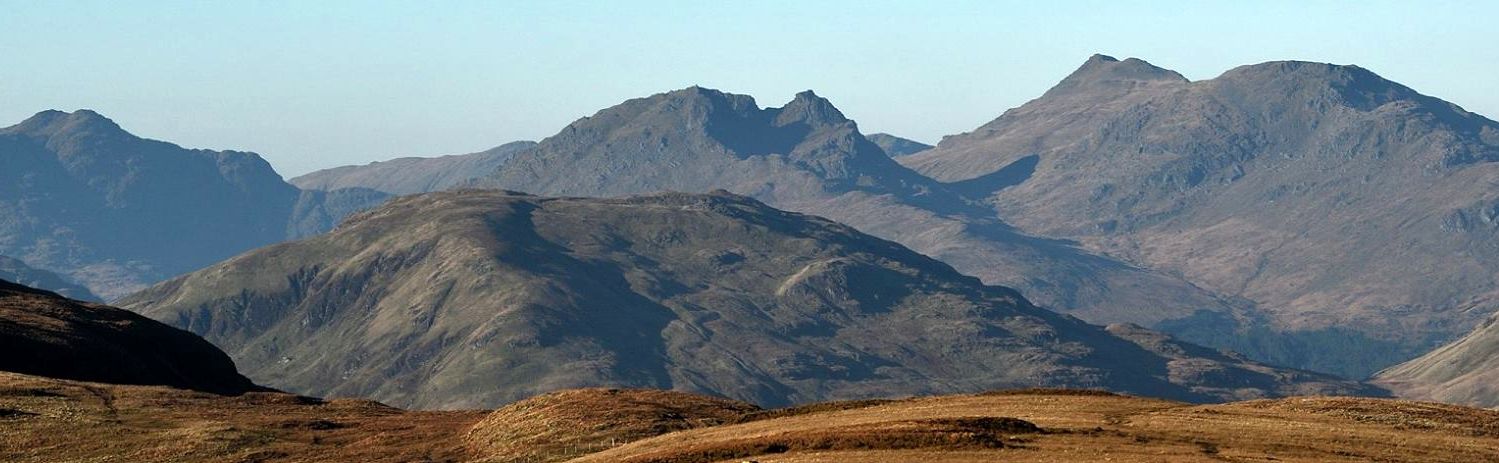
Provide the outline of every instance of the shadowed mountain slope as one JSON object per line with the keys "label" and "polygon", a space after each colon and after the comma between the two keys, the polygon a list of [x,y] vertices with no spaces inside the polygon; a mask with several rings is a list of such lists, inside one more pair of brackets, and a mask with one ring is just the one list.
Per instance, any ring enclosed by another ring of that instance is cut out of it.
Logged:
{"label": "shadowed mountain slope", "polygon": [[[1252,301],[1264,312],[1255,319],[1236,320],[1205,314],[1161,326],[1199,341],[1239,338],[1228,346],[1280,362],[1361,377],[1461,334],[1495,311],[1499,254],[1499,162],[1499,124],[1356,67],[1289,61],[1238,67],[1210,80],[1194,82],[1140,60],[1095,56],[1046,94],[970,132],[946,138],[933,150],[900,159],[901,163],[989,200],[998,216],[1031,234],[1079,241],[1088,248],[1185,278],[1207,289]],[[1010,171],[998,189],[973,184]],[[1254,338],[1288,336],[1282,341],[1256,347]],[[1273,352],[1290,345],[1303,345],[1292,352]]]}
{"label": "shadowed mountain slope", "polygon": [[30,267],[18,259],[0,256],[0,280],[7,281],[29,287],[54,292],[71,299],[96,302],[102,300],[86,288],[71,282],[54,273]]}
{"label": "shadowed mountain slope", "polygon": [[780,108],[759,108],[751,97],[695,87],[628,101],[577,121],[532,149],[519,153],[490,177],[473,184],[547,195],[604,197],[664,191],[706,192],[721,189],[753,197],[778,208],[830,218],[937,258],[989,283],[1014,287],[1039,304],[1101,323],[1126,322],[1149,324],[1206,310],[1218,313],[1235,311],[1239,305],[1176,278],[1144,271],[1118,261],[1081,251],[1068,243],[1035,238],[1015,232],[984,206],[968,201],[948,188],[895,163],[827,100],[807,91]]}
{"label": "shadowed mountain slope", "polygon": [[89,110],[73,112],[44,111],[17,125],[0,130],[0,253],[64,274],[106,299],[116,298],[154,282],[207,265],[246,250],[306,233],[289,224],[315,222],[311,227],[326,230],[335,220],[292,217],[293,209],[319,210],[299,190],[283,181],[260,156],[245,152],[194,150],[131,135],[110,120]]}
{"label": "shadowed mountain slope", "polygon": [[444,190],[494,172],[517,152],[535,147],[536,142],[519,141],[509,143],[477,153],[426,158],[410,157],[370,163],[362,166],[346,166],[312,172],[289,180],[291,184],[306,190],[336,190],[346,188],[364,188],[395,195],[403,195]]}
{"label": "shadowed mountain slope", "polygon": [[677,193],[615,199],[543,198],[491,190],[462,190],[401,198],[350,219],[329,234],[257,250],[130,296],[125,307],[200,334],[228,351],[250,377],[263,384],[309,394],[366,397],[401,405],[438,409],[491,406],[558,389],[595,386],[652,387],[711,393],[766,405],[1023,386],[1098,387],[1195,401],[1307,393],[1378,394],[1379,390],[1325,376],[1270,367],[1125,326],[1106,329],[1033,306],[1012,289],[984,285],[933,259],[824,219],[777,210],[748,198],[722,193],[695,195]]}
{"label": "shadowed mountain slope", "polygon": [[0,353],[0,371],[78,380],[126,384],[164,385],[224,394],[243,393],[256,387],[237,372],[234,365],[224,353],[191,333],[170,327],[125,310],[67,299],[56,294],[0,280]]}

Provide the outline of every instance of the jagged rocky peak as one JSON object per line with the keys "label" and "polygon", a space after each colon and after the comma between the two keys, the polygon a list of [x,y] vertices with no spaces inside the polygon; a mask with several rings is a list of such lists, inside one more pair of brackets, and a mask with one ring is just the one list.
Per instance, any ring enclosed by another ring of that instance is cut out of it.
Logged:
{"label": "jagged rocky peak", "polygon": [[817,95],[810,89],[796,94],[792,101],[777,110],[776,124],[781,125],[800,122],[815,126],[843,124],[850,121],[829,100]]}
{"label": "jagged rocky peak", "polygon": [[1048,95],[1087,89],[1112,88],[1121,88],[1127,90],[1141,85],[1164,84],[1184,84],[1190,81],[1175,71],[1158,67],[1138,58],[1129,58],[1122,61],[1107,55],[1095,54],[1076,70],[1049,91]]}
{"label": "jagged rocky peak", "polygon": [[834,125],[849,122],[848,118],[828,100],[809,90],[797,93],[793,99],[782,107],[760,108],[753,97],[695,86],[630,101],[599,112],[597,116],[613,117],[625,115],[643,115],[651,113],[682,112],[712,120],[728,118],[778,126],[793,124],[800,122],[812,126]]}
{"label": "jagged rocky peak", "polygon": [[628,118],[664,114],[672,114],[685,115],[694,120],[699,121],[725,117],[740,118],[753,116],[760,111],[754,97],[729,93],[694,85],[686,88],[630,100],[622,104],[601,110],[591,119],[624,117]]}
{"label": "jagged rocky peak", "polygon": [[[799,93],[783,107],[760,108],[753,97],[695,86],[627,101],[600,111],[593,116],[577,121],[558,134],[543,141],[543,149],[563,147],[580,148],[625,139],[646,139],[646,145],[664,147],[682,144],[709,150],[720,147],[740,157],[748,157],[769,154],[789,154],[812,133],[827,130],[857,129],[853,123],[830,102],[809,90]],[[611,155],[617,155],[619,150],[610,150]]]}

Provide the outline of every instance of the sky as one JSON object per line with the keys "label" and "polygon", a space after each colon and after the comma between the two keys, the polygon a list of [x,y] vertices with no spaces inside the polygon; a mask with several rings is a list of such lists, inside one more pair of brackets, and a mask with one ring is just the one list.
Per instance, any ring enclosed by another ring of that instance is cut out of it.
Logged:
{"label": "sky", "polygon": [[807,88],[829,99],[867,133],[887,132],[929,143],[974,128],[1043,93],[1094,53],[1140,58],[1195,80],[1212,78],[1237,65],[1288,59],[1361,65],[1383,76],[1489,117],[1499,116],[1499,2],[1270,1],[1098,2],[667,1],[391,2],[333,0],[229,2],[0,0],[0,127],[47,109],[94,109],[138,135],[196,148],[257,151],[287,178],[317,169],[393,158],[475,152],[513,140],[539,140],[577,119],[625,100],[694,85],[751,95],[763,106],[779,106]]}

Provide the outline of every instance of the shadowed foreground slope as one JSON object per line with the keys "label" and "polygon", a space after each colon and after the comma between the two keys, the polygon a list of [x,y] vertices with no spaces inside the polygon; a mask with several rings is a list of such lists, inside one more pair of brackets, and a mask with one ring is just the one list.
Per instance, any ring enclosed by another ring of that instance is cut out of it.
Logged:
{"label": "shadowed foreground slope", "polygon": [[1377,389],[1323,375],[1280,369],[1177,341],[1127,325],[1101,327],[1036,307],[1009,288],[987,286],[940,262],[829,220],[781,211],[735,194],[664,194],[613,199],[546,198],[488,190],[469,190],[405,197],[351,219],[327,235],[257,250],[131,296],[124,306],[203,336],[228,351],[248,376],[262,384],[304,394],[370,398],[401,406],[432,408],[486,407],[560,389],[599,386],[648,387],[712,393],[764,405],[1028,386],[1094,387],[1196,401],[1317,393],[1380,394]]}
{"label": "shadowed foreground slope", "polygon": [[0,373],[0,460],[21,463],[71,461],[198,462],[484,462],[488,463],[623,462],[889,462],[1094,461],[1483,462],[1499,460],[1499,412],[1436,404],[1378,399],[1296,398],[1198,406],[1175,402],[1077,391],[1028,391],[832,404],[769,412],[724,400],[662,391],[570,391],[524,401],[497,411],[410,412],[358,400],[323,400],[278,393],[256,393],[227,397],[156,387],[104,385]]}
{"label": "shadowed foreground slope", "polygon": [[118,383],[166,385],[218,393],[241,393],[256,388],[249,380],[238,374],[229,357],[207,342],[188,332],[173,328],[131,312],[112,307],[67,299],[56,294],[0,280],[0,371],[5,371],[72,379]]}

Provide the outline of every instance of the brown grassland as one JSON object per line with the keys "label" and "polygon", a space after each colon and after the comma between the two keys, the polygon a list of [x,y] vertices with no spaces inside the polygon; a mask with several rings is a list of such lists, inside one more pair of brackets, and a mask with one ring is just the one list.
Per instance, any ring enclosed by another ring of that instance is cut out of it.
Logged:
{"label": "brown grassland", "polygon": [[322,400],[277,393],[253,393],[230,397],[158,387],[106,385],[0,373],[0,462],[286,462],[319,461],[400,462],[426,461],[671,463],[762,462],[1061,462],[1065,461],[1340,462],[1499,462],[1499,411],[1399,400],[1325,397],[1309,397],[1201,405],[1080,391],[1036,390],[904,399],[841,402],[765,411],[740,402],[665,391],[590,389],[542,395],[495,411],[405,411],[362,400]]}

